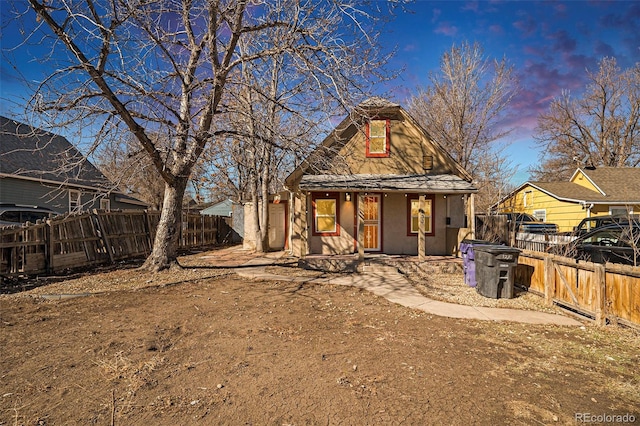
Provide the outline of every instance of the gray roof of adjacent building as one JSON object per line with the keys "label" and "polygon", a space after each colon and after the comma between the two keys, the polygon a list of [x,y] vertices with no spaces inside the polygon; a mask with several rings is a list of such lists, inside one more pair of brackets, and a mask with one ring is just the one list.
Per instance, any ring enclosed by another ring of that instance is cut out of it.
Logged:
{"label": "gray roof of adjacent building", "polygon": [[64,137],[31,126],[0,115],[0,175],[26,179],[54,182],[58,183],[102,189],[113,189],[113,184]]}

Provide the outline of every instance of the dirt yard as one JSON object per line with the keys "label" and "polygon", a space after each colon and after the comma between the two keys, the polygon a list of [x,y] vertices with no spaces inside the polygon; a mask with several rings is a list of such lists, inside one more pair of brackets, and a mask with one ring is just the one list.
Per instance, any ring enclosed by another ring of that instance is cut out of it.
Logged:
{"label": "dirt yard", "polygon": [[[131,268],[39,282],[39,288],[0,296],[0,425],[147,425],[458,424],[575,424],[576,416],[617,416],[640,424],[640,333],[620,328],[538,326],[451,319],[433,316],[391,303],[368,292],[349,287],[296,284],[285,281],[251,281],[235,276],[233,266],[247,260],[237,255],[204,253],[180,259],[186,269],[158,274],[145,274]],[[291,275],[308,273],[288,267]],[[44,300],[43,294],[58,295]]]}

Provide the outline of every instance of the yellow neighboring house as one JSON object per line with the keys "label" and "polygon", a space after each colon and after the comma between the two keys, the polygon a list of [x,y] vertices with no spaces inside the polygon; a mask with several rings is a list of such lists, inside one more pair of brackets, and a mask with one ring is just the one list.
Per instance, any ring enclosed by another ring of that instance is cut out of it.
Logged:
{"label": "yellow neighboring house", "polygon": [[605,215],[621,215],[635,213],[640,213],[640,168],[636,167],[615,168],[611,167],[600,167],[596,168],[578,168],[568,182],[526,182],[520,186],[493,206],[495,211],[499,213],[516,212],[528,213],[541,220],[557,224],[560,232],[572,231],[574,227],[584,218]]}

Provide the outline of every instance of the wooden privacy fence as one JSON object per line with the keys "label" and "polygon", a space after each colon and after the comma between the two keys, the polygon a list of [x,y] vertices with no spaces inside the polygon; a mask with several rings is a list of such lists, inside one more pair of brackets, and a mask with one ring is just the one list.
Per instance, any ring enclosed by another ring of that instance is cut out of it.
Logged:
{"label": "wooden privacy fence", "polygon": [[524,250],[520,255],[515,273],[515,282],[544,297],[548,305],[555,303],[591,317],[600,325],[604,325],[607,321],[636,326],[640,326],[640,268],[624,265],[586,262],[564,257]]}
{"label": "wooden privacy fence", "polygon": [[[30,224],[26,226],[0,229],[0,276],[31,274],[54,273],[69,269],[111,263],[121,260],[145,256],[150,253],[157,226],[159,222],[160,213],[141,210],[117,211],[95,211],[48,220],[44,223]],[[190,249],[218,244],[229,234],[230,228],[223,217],[184,213],[180,232],[179,249]]]}

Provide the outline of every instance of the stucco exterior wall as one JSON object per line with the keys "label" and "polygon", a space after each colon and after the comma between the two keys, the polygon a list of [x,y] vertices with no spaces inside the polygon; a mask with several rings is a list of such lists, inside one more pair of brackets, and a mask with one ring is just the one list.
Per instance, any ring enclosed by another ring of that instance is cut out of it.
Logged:
{"label": "stucco exterior wall", "polygon": [[377,158],[366,157],[366,139],[364,127],[352,130],[353,136],[338,152],[330,169],[332,173],[343,174],[347,169],[349,173],[358,174],[421,174],[426,172],[423,166],[423,159],[426,154],[433,157],[433,167],[427,171],[434,174],[446,174],[450,173],[457,174],[456,166],[449,157],[445,155],[432,143],[424,138],[420,132],[402,114],[398,114],[388,117],[390,121],[390,152],[389,157]]}
{"label": "stucco exterior wall", "polygon": [[[355,217],[356,201],[357,197],[354,193],[351,201],[344,201],[344,194],[340,194],[340,236],[327,236],[313,235],[313,212],[310,195],[305,198],[306,204],[306,212],[305,216],[308,227],[309,252],[302,254],[303,248],[302,232],[303,221],[294,217],[292,240],[293,253],[298,255],[315,254],[351,254],[357,251],[356,245],[357,233]],[[381,220],[382,246],[382,252],[390,254],[418,255],[418,246],[417,235],[409,235],[407,231],[408,211],[407,199],[404,193],[381,194],[382,214]],[[458,241],[449,241],[448,234],[457,235],[457,230],[462,226],[453,226],[453,224],[464,224],[464,203],[460,195],[446,197],[442,195],[436,195],[433,207],[435,235],[426,237],[426,255],[450,255]],[[295,198],[296,212],[302,202],[302,198]],[[449,216],[451,225],[446,224]]]}
{"label": "stucco exterior wall", "polygon": [[309,252],[315,254],[349,254],[354,252],[354,240],[356,235],[355,222],[355,197],[350,201],[345,201],[344,192],[339,195],[339,220],[337,226],[339,229],[339,235],[328,236],[320,235],[314,235],[313,231],[314,225],[313,209],[311,203],[311,196],[307,197],[307,217],[309,240]]}
{"label": "stucco exterior wall", "polygon": [[[414,234],[409,235],[407,230],[409,217],[407,199],[403,193],[392,193],[383,197],[383,252],[392,254],[418,255],[418,236]],[[436,195],[432,206],[434,235],[425,237],[425,255],[442,255],[447,254],[446,243],[447,228],[446,219],[446,198],[442,195]]]}
{"label": "stucco exterior wall", "polygon": [[[319,185],[314,189],[326,188],[327,192],[339,192],[339,233],[314,234],[314,222],[313,195],[304,193],[298,189],[304,174],[363,175],[453,175],[465,179],[470,179],[466,172],[436,143],[420,127],[405,111],[397,106],[390,106],[375,111],[375,120],[388,120],[388,152],[380,152],[367,155],[367,117],[352,117],[343,121],[332,134],[323,141],[322,148],[314,152],[307,161],[315,167],[300,166],[286,179],[286,187],[296,192],[290,207],[291,217],[290,246],[294,255],[302,257],[308,254],[348,254],[357,253],[357,207],[358,193],[353,191],[366,186],[354,184],[350,202],[344,199],[344,186]],[[392,192],[396,187],[382,183],[380,191],[386,188],[389,192],[381,193],[381,252],[391,254],[418,255],[418,237],[407,232],[409,218],[407,199],[403,191]],[[427,255],[443,255],[452,254],[457,246],[458,231],[465,226],[466,206],[462,195],[431,194],[425,194],[434,199],[434,234],[426,236],[425,246]],[[375,234],[368,225],[365,238],[375,238]],[[431,187],[433,192],[446,191],[446,183],[439,187]],[[417,192],[422,190],[416,185],[408,184],[407,188]],[[471,207],[468,214],[474,215]],[[463,192],[457,188],[450,190]]]}
{"label": "stucco exterior wall", "polygon": [[256,234],[256,230],[253,218],[253,203],[248,202],[243,205],[244,207],[244,212],[243,217],[244,221],[243,228],[244,232],[243,237],[243,249],[248,250],[255,250],[256,246],[255,236]]}

